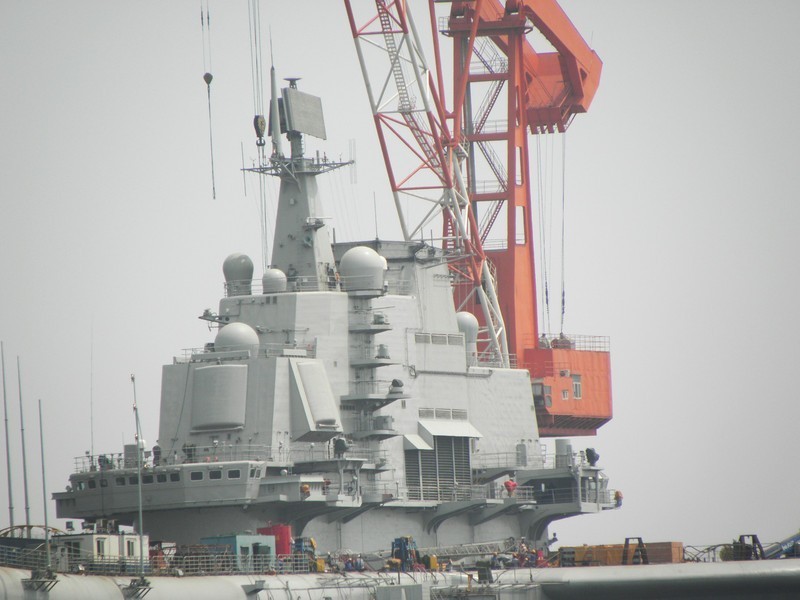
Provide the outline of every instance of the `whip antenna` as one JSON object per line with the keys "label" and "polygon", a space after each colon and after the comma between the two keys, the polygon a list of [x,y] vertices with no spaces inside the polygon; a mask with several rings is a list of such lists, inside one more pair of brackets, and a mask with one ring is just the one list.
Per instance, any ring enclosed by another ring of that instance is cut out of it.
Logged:
{"label": "whip antenna", "polygon": [[9,511],[9,526],[14,527],[14,509],[13,504],[12,481],[10,451],[10,446],[8,420],[8,413],[6,389],[6,379],[4,353],[4,347],[2,342],[0,342],[0,360],[2,371],[2,376],[3,398],[5,433],[6,454],[7,476]]}

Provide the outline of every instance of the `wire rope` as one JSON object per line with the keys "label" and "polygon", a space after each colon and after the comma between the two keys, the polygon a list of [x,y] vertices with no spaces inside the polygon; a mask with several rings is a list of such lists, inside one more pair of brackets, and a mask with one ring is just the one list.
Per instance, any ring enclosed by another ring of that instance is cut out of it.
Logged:
{"label": "wire rope", "polygon": [[566,182],[566,133],[562,133],[562,161],[561,168],[562,172],[561,193],[561,312],[560,333],[564,334],[565,310],[565,301],[566,297],[565,286],[565,229],[566,216],[565,205],[566,194],[565,190]]}
{"label": "wire rope", "polygon": [[[263,52],[261,18],[261,8],[259,0],[248,0],[248,17],[253,111],[257,117],[264,115],[263,75]],[[265,175],[261,174],[258,178],[258,196],[257,200],[261,235],[261,247],[262,269],[266,270],[269,265],[269,258],[270,212],[272,202],[268,202],[268,196],[272,196],[272,188],[265,180]],[[257,167],[262,168],[267,166],[267,158],[263,146],[257,146]]]}
{"label": "wire rope", "polygon": [[203,51],[203,61],[204,73],[203,78],[207,86],[207,96],[209,128],[210,159],[211,167],[212,193],[212,198],[216,199],[215,172],[214,161],[212,115],[211,94],[211,83],[213,79],[212,71],[211,50],[211,37],[210,14],[208,0],[206,0],[205,5],[201,2],[201,28]]}
{"label": "wire rope", "polygon": [[540,247],[540,263],[542,274],[542,308],[545,326],[548,331],[550,330],[549,289],[548,248],[546,198],[546,184],[543,163],[545,159],[543,155],[546,151],[546,144],[541,144],[541,136],[536,136],[537,160],[536,162],[537,174],[538,208],[539,216],[538,222]]}

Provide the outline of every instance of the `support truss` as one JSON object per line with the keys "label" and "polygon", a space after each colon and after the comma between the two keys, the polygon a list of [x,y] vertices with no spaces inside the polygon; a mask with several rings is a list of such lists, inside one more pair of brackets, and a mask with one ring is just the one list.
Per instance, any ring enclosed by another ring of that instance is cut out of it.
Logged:
{"label": "support truss", "polygon": [[[461,138],[461,115],[466,89],[456,91],[453,111],[445,111],[440,64],[437,59],[436,80],[425,59],[420,38],[406,0],[345,0],[345,5],[402,231],[406,241],[423,236],[426,227],[441,216],[443,234],[441,243],[457,281],[469,283],[483,311],[489,350],[500,365],[509,366],[509,360],[505,326],[498,302],[495,280],[483,250],[479,229],[472,210],[460,163],[466,155]],[[419,219],[411,220],[403,211],[403,201],[413,201],[416,209],[420,202],[431,204]],[[438,48],[434,13],[431,7],[430,14],[434,48]],[[448,126],[447,117],[454,117],[452,131]]]}

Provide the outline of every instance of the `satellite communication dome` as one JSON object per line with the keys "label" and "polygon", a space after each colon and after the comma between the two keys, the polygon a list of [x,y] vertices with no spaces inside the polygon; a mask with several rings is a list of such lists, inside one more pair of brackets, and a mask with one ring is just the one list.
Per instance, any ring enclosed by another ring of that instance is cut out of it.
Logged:
{"label": "satellite communication dome", "polygon": [[223,272],[227,283],[238,281],[248,281],[252,280],[253,272],[253,263],[248,255],[240,253],[235,253],[228,256],[223,263]]}
{"label": "satellite communication dome", "polygon": [[386,259],[370,248],[365,246],[356,246],[347,251],[340,260],[339,269],[346,291],[382,290],[384,282],[384,272],[387,268]]}
{"label": "satellite communication dome", "polygon": [[214,347],[216,351],[244,350],[250,350],[259,345],[259,340],[258,335],[254,329],[245,323],[235,322],[224,326],[219,331],[215,339]]}
{"label": "satellite communication dome", "polygon": [[465,311],[461,311],[456,314],[456,317],[459,331],[465,335],[465,341],[467,344],[476,342],[478,334],[479,326],[478,320],[472,313]]}
{"label": "satellite communication dome", "polygon": [[264,294],[280,292],[285,292],[287,288],[287,278],[285,273],[281,270],[277,268],[268,268],[264,273],[262,277],[262,290]]}
{"label": "satellite communication dome", "polygon": [[251,293],[251,285],[253,274],[253,263],[249,256],[241,253],[234,253],[227,257],[223,264],[223,271],[226,283],[226,288],[229,296],[248,295]]}

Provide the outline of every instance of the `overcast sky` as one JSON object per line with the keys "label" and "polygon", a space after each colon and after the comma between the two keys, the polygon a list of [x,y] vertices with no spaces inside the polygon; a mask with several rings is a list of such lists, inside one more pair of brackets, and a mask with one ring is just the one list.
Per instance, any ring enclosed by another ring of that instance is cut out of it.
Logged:
{"label": "overcast sky", "polygon": [[[554,524],[563,544],[619,543],[627,536],[700,545],[724,542],[747,532],[775,542],[800,528],[796,469],[800,398],[797,389],[800,329],[797,306],[800,173],[797,146],[800,135],[796,49],[800,3],[789,1],[562,1],[564,9],[604,62],[599,92],[588,114],[577,117],[567,135],[567,332],[611,336],[615,417],[595,439],[575,439],[575,448],[596,447],[612,484],[625,492],[624,509]],[[254,155],[247,2],[212,2],[211,55],[204,60],[198,1],[78,2],[7,1],[0,3],[0,278],[0,337],[5,343],[13,463],[20,462],[16,359],[20,356],[33,522],[42,521],[36,400],[44,401],[48,492],[64,489],[74,458],[89,450],[117,452],[134,438],[130,373],[135,373],[144,434],[149,446],[157,439],[161,367],[185,348],[202,346],[214,336],[196,316],[216,306],[222,291],[221,261],[231,252],[247,252],[262,267],[254,180],[244,194],[240,163]],[[339,239],[374,236],[372,193],[377,197],[380,237],[399,236],[352,42],[341,1],[266,2],[262,4],[265,31],[271,24],[279,76],[302,76],[301,89],[323,96],[329,141],[311,146],[347,159],[350,139],[357,140],[357,185],[344,170],[320,184]],[[212,200],[206,88],[201,75],[211,69],[216,196]],[[15,520],[24,520],[21,468],[15,468]],[[7,523],[5,468],[1,468],[0,527]]]}

